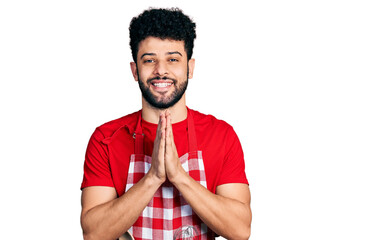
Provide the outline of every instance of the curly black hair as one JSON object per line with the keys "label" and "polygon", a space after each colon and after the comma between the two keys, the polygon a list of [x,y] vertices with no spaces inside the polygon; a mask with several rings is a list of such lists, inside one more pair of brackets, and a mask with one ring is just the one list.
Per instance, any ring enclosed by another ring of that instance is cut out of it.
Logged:
{"label": "curly black hair", "polygon": [[137,63],[137,56],[139,44],[140,42],[150,36],[162,39],[170,39],[179,41],[183,40],[185,45],[185,49],[189,60],[192,56],[193,52],[194,40],[196,37],[196,30],[195,32],[196,24],[178,8],[164,9],[150,9],[145,11],[138,16],[133,18],[131,21],[129,29],[130,33],[130,46],[132,53],[133,60]]}

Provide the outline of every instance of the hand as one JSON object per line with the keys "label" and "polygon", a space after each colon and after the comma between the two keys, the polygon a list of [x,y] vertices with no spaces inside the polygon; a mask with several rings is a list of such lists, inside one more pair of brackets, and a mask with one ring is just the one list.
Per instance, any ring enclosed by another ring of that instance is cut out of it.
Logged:
{"label": "hand", "polygon": [[166,181],[165,160],[165,154],[166,132],[166,120],[165,113],[161,113],[159,121],[155,141],[154,139],[154,144],[152,156],[152,160],[151,167],[149,171],[150,174],[155,177],[159,180],[161,184]]}
{"label": "hand", "polygon": [[165,150],[165,165],[166,175],[172,184],[174,181],[180,173],[184,172],[184,170],[181,165],[174,141],[172,128],[171,115],[169,111],[167,111],[165,116],[166,120],[166,137]]}

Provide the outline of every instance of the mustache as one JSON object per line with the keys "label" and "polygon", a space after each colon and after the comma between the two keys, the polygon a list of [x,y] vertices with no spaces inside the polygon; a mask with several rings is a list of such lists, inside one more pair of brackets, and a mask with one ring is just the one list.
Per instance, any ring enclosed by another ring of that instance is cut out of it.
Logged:
{"label": "mustache", "polygon": [[174,84],[178,81],[172,78],[166,77],[167,76],[163,77],[156,76],[158,77],[154,77],[147,80],[147,83],[149,83],[154,80],[169,80],[173,81]]}

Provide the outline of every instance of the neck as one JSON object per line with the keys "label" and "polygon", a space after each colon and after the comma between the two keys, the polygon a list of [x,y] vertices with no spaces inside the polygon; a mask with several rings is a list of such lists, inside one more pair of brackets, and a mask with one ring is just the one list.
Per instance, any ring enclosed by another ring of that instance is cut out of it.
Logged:
{"label": "neck", "polygon": [[159,120],[159,117],[161,113],[166,111],[170,111],[172,123],[176,123],[185,120],[187,117],[187,110],[185,98],[185,93],[180,100],[173,106],[167,109],[161,109],[155,108],[148,103],[143,97],[142,100],[142,118],[146,121],[151,123],[158,124]]}

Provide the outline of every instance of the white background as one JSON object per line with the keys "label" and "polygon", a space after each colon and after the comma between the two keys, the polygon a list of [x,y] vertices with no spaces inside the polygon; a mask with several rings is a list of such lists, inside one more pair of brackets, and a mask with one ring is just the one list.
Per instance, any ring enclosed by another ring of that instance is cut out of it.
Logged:
{"label": "white background", "polygon": [[105,122],[138,110],[141,106],[140,95],[137,83],[133,81],[129,67],[131,56],[128,44],[128,28],[131,18],[150,6],[178,6],[197,23],[197,38],[194,51],[196,62],[195,74],[188,87],[187,99],[189,107],[225,120],[233,126],[239,136],[245,153],[247,174],[252,194],[253,223],[251,240],[272,239],[376,239],[376,166],[376,86],[376,9],[373,1],[354,0],[278,1],[183,1],[63,1],[15,1],[0,2],[0,137],[1,159],[0,176],[1,192],[0,217],[2,222],[0,239],[24,238],[33,239],[81,239],[80,222],[80,187],[83,171],[84,154],[89,137],[96,127]]}

